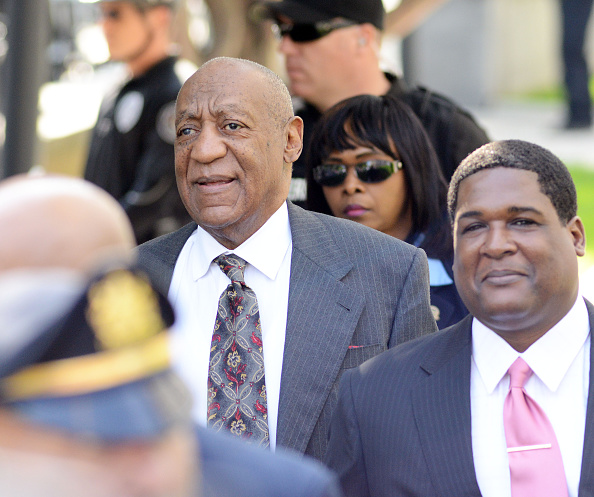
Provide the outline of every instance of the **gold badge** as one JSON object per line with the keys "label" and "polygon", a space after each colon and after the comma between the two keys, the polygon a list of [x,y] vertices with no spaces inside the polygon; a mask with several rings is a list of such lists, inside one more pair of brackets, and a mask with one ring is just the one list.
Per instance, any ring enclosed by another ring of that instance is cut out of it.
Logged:
{"label": "gold badge", "polygon": [[91,287],[88,293],[87,319],[94,331],[97,339],[103,348],[108,349],[124,347],[141,341],[157,334],[164,329],[165,325],[162,319],[157,296],[148,282],[126,270],[116,270]]}
{"label": "gold badge", "polygon": [[433,316],[436,321],[439,321],[440,317],[440,310],[437,306],[433,305],[430,305]]}

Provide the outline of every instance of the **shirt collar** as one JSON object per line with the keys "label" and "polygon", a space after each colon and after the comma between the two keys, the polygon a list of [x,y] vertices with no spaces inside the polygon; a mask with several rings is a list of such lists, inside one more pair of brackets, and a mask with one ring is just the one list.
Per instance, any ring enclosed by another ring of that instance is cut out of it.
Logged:
{"label": "shirt collar", "polygon": [[245,260],[270,279],[275,279],[287,251],[291,245],[292,240],[289,221],[287,205],[285,201],[281,206],[266,222],[259,230],[234,250],[229,250],[218,242],[209,234],[200,227],[192,234],[189,241],[192,245],[191,249],[191,270],[194,282],[204,276],[207,272],[213,259],[224,253],[234,253]]}
{"label": "shirt collar", "polygon": [[444,286],[451,285],[454,283],[448,274],[446,270],[442,261],[438,259],[428,258],[429,274],[430,280],[429,284],[433,287],[438,286]]}
{"label": "shirt collar", "polygon": [[492,393],[516,358],[520,355],[549,390],[556,391],[576,356],[588,337],[590,329],[588,311],[581,293],[579,293],[575,303],[566,315],[542,337],[529,347],[524,353],[520,354],[516,351],[502,338],[474,317],[472,324],[472,335],[473,359],[488,392]]}

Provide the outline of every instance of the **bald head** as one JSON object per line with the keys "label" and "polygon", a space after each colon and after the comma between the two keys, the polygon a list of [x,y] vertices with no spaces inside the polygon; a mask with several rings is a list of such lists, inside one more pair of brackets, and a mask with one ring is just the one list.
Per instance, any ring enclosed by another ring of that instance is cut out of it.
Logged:
{"label": "bald head", "polygon": [[287,87],[279,76],[268,68],[255,62],[245,59],[226,57],[218,57],[208,61],[202,65],[190,79],[206,83],[214,77],[219,78],[223,75],[229,78],[228,83],[242,82],[242,76],[249,73],[256,74],[261,77],[260,91],[265,95],[266,108],[261,111],[267,110],[276,123],[282,126],[294,115],[291,97]]}
{"label": "bald head", "polygon": [[231,249],[237,247],[255,233],[286,200],[290,189],[292,164],[300,155],[303,143],[303,121],[294,115],[288,90],[278,76],[263,66],[243,59],[217,58],[205,63],[184,85],[179,93],[176,104],[175,170],[179,193],[186,208],[194,220],[221,244]]}
{"label": "bald head", "polygon": [[0,182],[0,271],[22,268],[65,268],[83,272],[90,272],[99,264],[111,258],[129,257],[135,243],[134,237],[128,218],[117,202],[103,190],[81,179],[61,176],[37,176],[19,175]]}

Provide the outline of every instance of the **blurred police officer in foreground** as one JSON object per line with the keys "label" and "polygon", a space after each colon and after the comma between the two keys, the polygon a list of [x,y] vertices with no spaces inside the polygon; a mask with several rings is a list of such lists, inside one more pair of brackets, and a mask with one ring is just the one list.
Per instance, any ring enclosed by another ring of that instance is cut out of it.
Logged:
{"label": "blurred police officer in foreground", "polygon": [[336,478],[319,463],[263,450],[217,433],[193,426],[190,394],[170,368],[169,332],[175,319],[170,305],[135,266],[131,254],[134,243],[129,222],[117,202],[99,188],[77,177],[19,175],[0,182],[0,495],[15,497],[224,497],[340,497]]}
{"label": "blurred police officer in foreground", "polygon": [[[166,299],[155,292],[143,273],[129,265],[115,265],[99,273],[77,291],[72,281],[46,275],[29,279],[0,274],[0,296],[9,297],[0,301],[0,495],[24,497],[114,497],[229,497],[240,495],[247,497],[341,497],[335,477],[318,463],[280,452],[274,454],[221,434],[195,427],[191,419],[191,397],[170,366],[169,329],[173,322],[173,313]],[[34,313],[36,304],[49,303],[55,308],[68,307],[47,327],[14,329],[12,315],[16,305],[24,306]]]}
{"label": "blurred police officer in foreground", "polygon": [[148,280],[131,266],[134,240],[130,224],[117,202],[101,189],[79,178],[44,175],[17,175],[0,182],[0,494],[20,497],[37,496],[177,496],[196,495],[199,478],[194,431],[189,415],[190,402],[183,386],[169,370],[166,331],[173,321],[173,313],[167,301],[154,292]]}
{"label": "blurred police officer in foreground", "polygon": [[93,133],[84,177],[107,191],[119,201],[131,220],[138,243],[179,228],[189,220],[176,188],[173,157],[175,99],[183,82],[195,69],[189,62],[180,60],[173,56],[170,34],[175,0],[129,0],[123,1],[101,0],[99,4],[102,28],[108,45],[111,60],[126,63],[130,78],[116,91],[105,98]]}
{"label": "blurred police officer in foreground", "polygon": [[[170,371],[166,329],[173,323],[173,313],[166,300],[156,294],[142,274],[130,267],[120,266],[101,273],[73,294],[64,290],[75,288],[60,277],[43,280],[48,276],[25,278],[12,274],[0,277],[0,291],[18,295],[18,299],[4,299],[0,309],[2,328],[0,340],[0,491],[2,495],[28,496],[41,495],[66,497],[78,495],[105,496],[185,497],[199,495],[200,479],[196,440],[190,416],[190,400],[181,381]],[[29,312],[35,313],[35,303],[51,301],[59,308],[67,302],[68,310],[44,327],[12,329],[11,308],[4,303],[8,300],[20,305],[28,303]]]}

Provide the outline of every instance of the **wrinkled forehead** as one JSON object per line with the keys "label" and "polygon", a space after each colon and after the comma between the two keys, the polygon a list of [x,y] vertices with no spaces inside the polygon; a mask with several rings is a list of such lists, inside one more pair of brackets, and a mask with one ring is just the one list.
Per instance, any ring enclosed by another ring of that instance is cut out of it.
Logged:
{"label": "wrinkled forehead", "polygon": [[184,113],[199,114],[205,113],[215,114],[225,110],[231,110],[244,113],[253,117],[259,114],[269,112],[270,86],[264,77],[257,72],[240,66],[227,66],[220,64],[213,67],[207,67],[194,74],[183,86],[178,96],[176,108],[176,117],[178,121]]}

